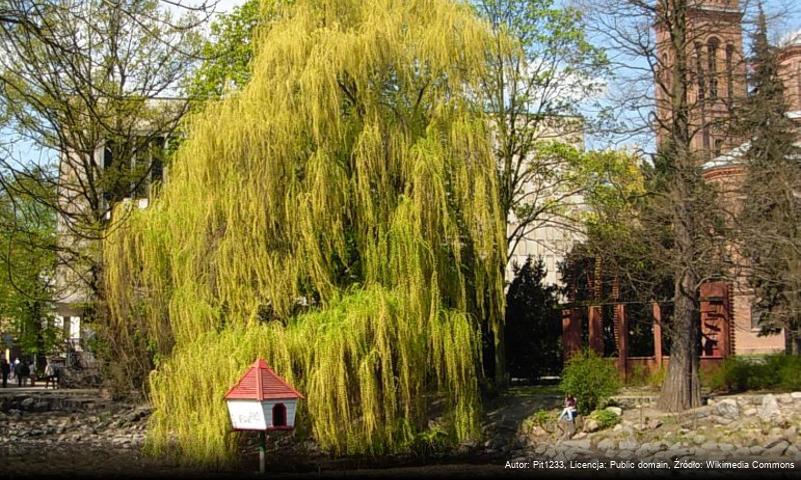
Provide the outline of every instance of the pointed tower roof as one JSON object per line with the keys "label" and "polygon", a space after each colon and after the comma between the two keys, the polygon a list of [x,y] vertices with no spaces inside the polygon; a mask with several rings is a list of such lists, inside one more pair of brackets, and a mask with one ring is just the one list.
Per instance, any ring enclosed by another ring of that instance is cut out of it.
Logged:
{"label": "pointed tower roof", "polygon": [[305,398],[283,379],[276,374],[263,359],[258,359],[243,376],[236,385],[231,388],[225,396],[226,400],[238,399],[255,400],[264,401],[262,400],[282,399],[287,400],[292,399]]}

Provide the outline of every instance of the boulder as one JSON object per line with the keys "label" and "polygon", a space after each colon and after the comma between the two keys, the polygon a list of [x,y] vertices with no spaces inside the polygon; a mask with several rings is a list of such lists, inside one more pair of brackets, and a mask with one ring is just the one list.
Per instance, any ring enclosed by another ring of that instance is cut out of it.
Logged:
{"label": "boulder", "polygon": [[619,441],[619,450],[636,450],[639,445],[637,441],[634,436],[629,436]]}
{"label": "boulder", "polygon": [[599,430],[600,428],[600,424],[597,420],[590,418],[589,418],[584,421],[583,431],[591,433]]}
{"label": "boulder", "polygon": [[783,455],[790,445],[788,441],[781,441],[770,447],[765,450],[764,455],[770,457],[778,457]]}
{"label": "boulder", "polygon": [[647,422],[647,428],[651,430],[654,430],[662,426],[663,423],[661,419],[652,419]]}
{"label": "boulder", "polygon": [[736,401],[732,399],[725,399],[720,401],[716,405],[716,411],[719,416],[729,419],[734,419],[739,417],[739,409],[738,405]]}
{"label": "boulder", "polygon": [[639,447],[636,451],[636,456],[643,458],[650,456],[659,451],[659,445],[652,443],[645,443]]}
{"label": "boulder", "polygon": [[619,417],[622,416],[622,408],[618,407],[610,406],[611,407],[606,407],[605,410],[615,414],[615,415]]}
{"label": "boulder", "polygon": [[587,450],[591,448],[591,444],[590,440],[586,438],[576,439],[566,440],[562,442],[562,445],[566,447],[582,449]]}
{"label": "boulder", "polygon": [[762,402],[757,412],[758,416],[764,420],[772,419],[779,415],[780,411],[778,403],[775,395],[771,394],[768,394],[763,396]]}
{"label": "boulder", "polygon": [[614,439],[610,438],[605,438],[598,442],[597,447],[600,450],[605,451],[612,450],[616,448],[616,442]]}

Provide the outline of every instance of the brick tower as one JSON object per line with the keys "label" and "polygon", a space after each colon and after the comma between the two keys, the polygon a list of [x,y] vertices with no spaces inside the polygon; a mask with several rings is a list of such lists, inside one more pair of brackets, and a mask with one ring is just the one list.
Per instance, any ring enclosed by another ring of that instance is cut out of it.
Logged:
{"label": "brick tower", "polygon": [[[743,53],[742,14],[738,0],[689,0],[686,51],[691,84],[687,94],[691,135],[691,149],[697,156],[707,182],[715,185],[720,193],[720,200],[728,205],[727,210],[735,214],[741,209],[740,188],[747,172],[740,158],[747,147],[744,139],[732,137],[729,125],[733,107],[747,95],[746,74],[746,62]],[[733,354],[765,353],[782,349],[784,345],[783,335],[759,336],[758,312],[752,312],[753,296],[746,274],[742,271],[733,282],[720,281],[708,282],[700,287],[701,307],[702,358],[717,359]],[[659,72],[656,85],[657,115],[666,119],[670,114],[668,75]],[[671,63],[668,32],[656,25],[656,34],[660,63],[663,68],[670,68]],[[786,73],[794,69],[801,71],[801,42],[796,50],[791,49],[782,64]],[[796,108],[801,111],[801,97],[796,96]],[[801,83],[796,90],[801,96]],[[784,73],[788,78],[794,75]]]}
{"label": "brick tower", "polygon": [[[737,100],[746,96],[745,65],[743,54],[742,17],[737,0],[690,0],[687,14],[688,32],[685,45],[691,84],[687,94],[690,114],[691,149],[698,154],[700,163],[714,158],[734,148],[740,143],[727,133],[726,123]],[[669,34],[657,23],[656,28],[657,48],[660,62],[656,88],[657,115],[665,120],[670,114],[670,79],[667,71],[672,63]],[[660,133],[658,140],[663,139]]]}

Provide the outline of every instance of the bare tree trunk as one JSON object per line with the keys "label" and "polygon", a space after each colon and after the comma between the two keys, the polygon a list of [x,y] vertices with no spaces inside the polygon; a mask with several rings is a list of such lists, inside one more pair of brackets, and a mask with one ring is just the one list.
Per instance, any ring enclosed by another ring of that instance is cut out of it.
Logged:
{"label": "bare tree trunk", "polygon": [[673,166],[667,192],[671,213],[675,256],[674,305],[674,316],[670,326],[671,338],[670,361],[658,404],[660,409],[672,412],[682,411],[700,405],[699,366],[697,310],[698,302],[698,277],[694,270],[695,261],[695,243],[699,227],[697,206],[692,203],[701,180],[695,166],[695,158],[691,151],[691,134],[688,94],[690,78],[689,71],[688,45],[687,0],[675,0],[667,3],[668,12],[665,23],[672,43],[671,52],[675,57],[671,71],[672,81],[671,102],[670,142],[666,150]]}
{"label": "bare tree trunk", "polygon": [[696,347],[698,340],[698,326],[696,322],[696,303],[692,297],[696,283],[690,272],[677,276],[674,316],[670,325],[670,329],[672,341],[667,375],[663,384],[658,404],[660,409],[672,412],[676,412],[696,407],[701,404],[698,372],[699,368],[699,359]]}

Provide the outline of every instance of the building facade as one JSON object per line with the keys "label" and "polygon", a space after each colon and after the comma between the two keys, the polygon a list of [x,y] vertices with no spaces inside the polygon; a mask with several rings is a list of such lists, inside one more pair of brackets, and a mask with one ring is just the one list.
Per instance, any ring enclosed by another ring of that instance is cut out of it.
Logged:
{"label": "building facade", "polygon": [[[785,347],[784,331],[768,335],[761,334],[760,317],[762,312],[755,306],[753,289],[749,285],[747,262],[733,251],[734,263],[743,265],[734,276],[734,282],[721,282],[707,288],[727,297],[726,308],[722,310],[721,320],[713,320],[708,312],[702,311],[702,333],[708,324],[719,325],[725,318],[727,335],[720,335],[720,339],[712,339],[719,344],[727,343],[723,351],[728,354],[747,355],[781,352]],[[703,165],[703,175],[706,181],[716,186],[720,194],[721,201],[725,202],[732,214],[736,215],[741,210],[743,198],[741,189],[747,174],[747,169],[742,160],[750,147],[748,139],[730,137],[726,137],[722,148],[706,151],[708,160]],[[785,99],[789,110],[788,116],[801,120],[801,38],[797,35],[778,48],[779,76],[784,83]],[[726,34],[717,34],[713,28],[709,34],[709,38],[723,38],[728,45],[742,45],[742,18],[733,14],[727,17],[722,30]],[[741,68],[734,66],[735,75],[723,70],[724,78],[733,78],[735,92],[734,99],[738,98],[737,93],[744,95],[747,87]],[[737,0],[703,0],[702,9],[722,8],[737,11],[739,7]],[[730,116],[730,112],[720,116],[722,124]],[[710,71],[702,72],[710,78]],[[702,301],[706,291],[702,288]],[[702,124],[702,136],[706,124]],[[693,146],[703,145],[703,141]],[[713,141],[717,141],[713,133]]]}
{"label": "building facade", "polygon": [[59,152],[59,181],[58,190],[59,214],[57,218],[57,240],[59,244],[59,261],[55,274],[55,326],[63,331],[68,353],[86,351],[86,340],[93,335],[92,329],[84,320],[94,303],[93,282],[98,283],[97,269],[102,270],[102,252],[100,245],[105,229],[113,225],[112,212],[118,203],[130,203],[139,208],[148,207],[151,186],[162,181],[165,174],[164,158],[168,140],[186,109],[186,101],[182,99],[150,99],[142,110],[131,116],[117,132],[99,133],[82,143],[88,146],[81,152],[66,148]]}
{"label": "building facade", "polygon": [[[729,126],[738,103],[748,95],[746,73],[748,65],[743,50],[743,15],[738,0],[691,0],[687,16],[688,39],[686,55],[691,84],[687,92],[688,117],[691,137],[690,145],[706,181],[718,190],[720,200],[734,216],[742,208],[742,187],[747,171],[743,158],[750,145],[746,139],[736,137]],[[743,258],[733,258],[734,264],[742,266],[728,275],[729,281],[708,281],[700,286],[701,369],[711,368],[729,355],[760,355],[785,351],[785,332],[763,335],[759,324],[760,312],[754,308],[754,294],[747,275],[748,268]],[[620,370],[625,376],[639,366],[652,370],[667,364],[669,356],[663,354],[662,322],[669,316],[670,306],[654,304],[647,307],[653,346],[653,355],[630,356],[628,304],[621,302],[612,307],[614,342]],[[563,312],[563,341],[566,357],[579,348],[585,335],[591,348],[604,353],[604,311],[600,305],[583,308],[566,308]],[[669,33],[660,25],[655,25],[658,66],[655,73],[657,143],[664,141],[665,133],[660,127],[672,122],[670,70],[673,66]],[[788,40],[779,50],[780,77],[784,84],[786,102],[789,108],[788,116],[798,122],[801,143],[801,33]]]}
{"label": "building facade", "polygon": [[[582,208],[583,198],[581,194],[568,191],[562,182],[556,182],[540,179],[535,176],[524,184],[520,196],[539,206],[550,201],[558,201],[561,211],[546,211],[538,217],[536,221],[522,232],[518,242],[509,248],[505,281],[510,282],[514,279],[514,265],[522,266],[530,256],[535,261],[542,258],[546,271],[545,284],[562,284],[559,266],[575,244],[583,238],[576,213]],[[569,116],[553,116],[541,122],[536,136],[539,142],[553,142],[566,144],[578,149],[584,149],[584,122],[582,118]],[[512,237],[519,224],[513,213],[507,224],[507,235]]]}

